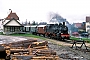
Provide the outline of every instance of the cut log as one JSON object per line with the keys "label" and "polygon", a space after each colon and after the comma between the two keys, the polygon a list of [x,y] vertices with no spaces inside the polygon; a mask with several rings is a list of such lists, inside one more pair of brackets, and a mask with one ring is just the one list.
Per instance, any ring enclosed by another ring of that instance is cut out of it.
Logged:
{"label": "cut log", "polygon": [[30,60],[59,60],[61,59],[57,56],[48,56],[50,57],[42,56],[38,56],[36,57],[32,57],[32,59]]}
{"label": "cut log", "polygon": [[59,60],[61,59],[57,56],[48,56],[50,57],[44,56],[38,56],[26,55],[12,55],[11,58],[11,60],[15,59],[18,60],[18,59],[23,60]]}
{"label": "cut log", "polygon": [[48,42],[46,41],[42,41],[44,42],[35,42],[29,45],[29,48],[32,48],[42,46],[48,46]]}
{"label": "cut log", "polygon": [[29,60],[33,57],[30,55],[11,55],[11,60],[15,59],[22,60]]}
{"label": "cut log", "polygon": [[[35,40],[30,40],[32,39],[28,40],[27,40],[15,42],[7,44],[3,44],[4,47],[3,48],[0,49],[0,50],[4,50],[2,49],[5,48],[4,49],[9,56],[10,54],[11,60],[16,60],[14,59],[19,60],[17,59],[22,60],[41,60],[39,59],[44,60],[58,60],[58,58],[56,56],[56,52],[52,50],[50,50],[48,46],[48,42],[47,41],[37,42],[37,40],[33,39]],[[28,48],[27,49],[27,47],[28,47]]]}
{"label": "cut log", "polygon": [[21,44],[29,43],[36,42],[38,41],[35,39],[30,39],[22,41],[21,41],[9,43],[8,45],[12,45]]}
{"label": "cut log", "polygon": [[56,55],[56,52],[52,50],[48,49],[50,50],[37,50],[35,54],[38,56],[45,56]]}
{"label": "cut log", "polygon": [[10,49],[11,54],[16,53],[23,52],[21,53],[25,52],[29,52],[29,50],[27,49]]}
{"label": "cut log", "polygon": [[[31,43],[36,42],[38,41],[36,40],[25,40],[23,41],[14,42],[9,44],[7,44],[11,47],[26,47],[27,48]],[[6,46],[7,46],[7,45],[6,44]]]}

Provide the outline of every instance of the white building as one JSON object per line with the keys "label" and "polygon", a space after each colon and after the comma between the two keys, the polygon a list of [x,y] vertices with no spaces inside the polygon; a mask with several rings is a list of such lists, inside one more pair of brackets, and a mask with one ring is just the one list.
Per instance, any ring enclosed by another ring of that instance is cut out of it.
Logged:
{"label": "white building", "polygon": [[90,17],[86,17],[86,32],[90,33]]}
{"label": "white building", "polygon": [[3,21],[3,34],[9,34],[16,33],[20,33],[21,32],[21,28],[24,26],[21,24],[20,25],[20,21],[19,18],[16,13],[12,12],[12,9],[10,13]]}

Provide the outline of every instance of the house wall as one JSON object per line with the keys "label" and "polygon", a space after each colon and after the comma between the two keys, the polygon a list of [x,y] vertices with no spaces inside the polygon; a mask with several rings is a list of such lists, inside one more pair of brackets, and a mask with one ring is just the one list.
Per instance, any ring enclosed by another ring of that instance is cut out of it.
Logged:
{"label": "house wall", "polygon": [[19,24],[14,20],[13,20],[6,25],[8,26],[20,26],[20,24]]}
{"label": "house wall", "polygon": [[90,22],[86,22],[86,32],[90,33]]}
{"label": "house wall", "polygon": [[13,27],[9,26],[4,26],[4,29],[3,34],[9,34],[16,33],[20,33],[20,27],[11,26]]}

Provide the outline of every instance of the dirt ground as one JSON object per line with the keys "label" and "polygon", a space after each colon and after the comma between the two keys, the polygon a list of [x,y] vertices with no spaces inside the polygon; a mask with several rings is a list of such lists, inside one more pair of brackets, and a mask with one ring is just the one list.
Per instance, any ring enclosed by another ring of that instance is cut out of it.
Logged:
{"label": "dirt ground", "polygon": [[[76,47],[72,48],[71,49],[72,43],[68,41],[68,42],[59,41],[51,39],[47,39],[47,38],[44,40],[48,41],[48,44],[49,48],[55,51],[56,51],[57,55],[62,59],[60,60],[90,60],[90,43],[86,43],[87,47],[88,45],[88,50],[85,49],[85,46],[84,46],[80,49],[81,48],[76,49],[74,48]],[[18,36],[19,37],[11,36],[6,36],[0,35],[0,44],[5,43],[13,42],[18,41],[30,39],[35,39],[37,38],[26,37]],[[41,41],[44,39],[38,39],[36,40]],[[80,46],[82,44],[77,44],[77,46]]]}
{"label": "dirt ground", "polygon": [[[68,40],[69,41],[63,42],[65,41],[59,41],[51,39],[46,39],[46,41],[48,41],[49,48],[57,52],[57,54],[61,59],[62,60],[90,60],[90,43],[85,43],[87,47],[88,50],[85,49],[87,48],[83,45],[81,49],[79,48],[76,49],[75,45],[73,48],[71,48],[72,46],[72,42]],[[77,47],[79,47],[81,46],[81,43],[78,43],[77,45],[76,43]],[[38,41],[42,41],[42,39],[38,39]]]}

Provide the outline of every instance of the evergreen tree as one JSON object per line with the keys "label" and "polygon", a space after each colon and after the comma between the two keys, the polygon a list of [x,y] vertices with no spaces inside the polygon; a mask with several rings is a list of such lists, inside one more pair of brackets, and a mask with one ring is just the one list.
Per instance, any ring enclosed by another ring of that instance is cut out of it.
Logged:
{"label": "evergreen tree", "polygon": [[30,21],[29,20],[28,25],[30,25]]}
{"label": "evergreen tree", "polygon": [[36,25],[34,20],[32,24],[32,25]]}

